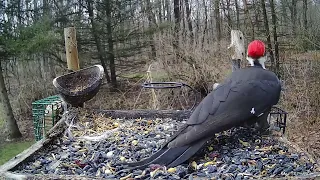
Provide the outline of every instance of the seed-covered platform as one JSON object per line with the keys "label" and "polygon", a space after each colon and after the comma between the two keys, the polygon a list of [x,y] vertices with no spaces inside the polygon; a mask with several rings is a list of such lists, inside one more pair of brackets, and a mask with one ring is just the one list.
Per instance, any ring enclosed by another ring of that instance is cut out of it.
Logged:
{"label": "seed-covered platform", "polygon": [[28,154],[18,157],[19,161],[9,163],[0,170],[7,170],[6,175],[23,174],[35,178],[56,177],[88,179],[98,179],[102,178],[109,179],[246,179],[281,178],[288,177],[292,178],[315,177],[319,175],[318,165],[305,153],[296,148],[277,133],[266,135],[259,134],[252,129],[244,128],[239,128],[216,134],[206,146],[187,162],[174,168],[167,168],[156,164],[142,170],[134,170],[130,171],[121,166],[121,162],[135,162],[147,157],[158,150],[184,122],[191,112],[177,111],[104,111],[96,112],[79,109],[67,112],[62,120],[51,130],[46,139],[41,141],[39,147],[34,146],[35,150]]}

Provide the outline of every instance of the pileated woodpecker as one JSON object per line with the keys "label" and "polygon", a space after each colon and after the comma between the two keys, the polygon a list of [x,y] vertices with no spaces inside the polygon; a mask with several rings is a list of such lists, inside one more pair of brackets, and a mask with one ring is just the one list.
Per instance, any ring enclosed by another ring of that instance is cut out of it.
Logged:
{"label": "pileated woodpecker", "polygon": [[276,74],[266,69],[264,64],[266,60],[265,53],[265,45],[262,41],[254,40],[248,45],[247,58],[251,66],[234,71],[228,79],[227,79],[214,90],[206,96],[196,108],[186,123],[180,130],[173,135],[167,143],[165,143],[161,149],[150,157],[134,163],[130,163],[126,164],[128,168],[136,169],[137,168],[145,168],[151,164],[157,164],[169,167],[173,167],[185,162],[197,152],[209,140],[217,133],[236,127],[258,124],[259,130],[269,128],[266,118],[272,106],[277,104],[280,98],[281,84]]}

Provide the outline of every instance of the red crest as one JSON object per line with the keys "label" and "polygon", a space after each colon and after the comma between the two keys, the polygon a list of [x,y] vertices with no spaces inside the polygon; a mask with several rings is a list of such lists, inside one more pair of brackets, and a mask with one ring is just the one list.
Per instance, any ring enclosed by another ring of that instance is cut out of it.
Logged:
{"label": "red crest", "polygon": [[250,43],[248,46],[247,56],[253,58],[253,59],[257,59],[265,55],[265,45],[262,41],[258,40],[255,40],[251,42]]}

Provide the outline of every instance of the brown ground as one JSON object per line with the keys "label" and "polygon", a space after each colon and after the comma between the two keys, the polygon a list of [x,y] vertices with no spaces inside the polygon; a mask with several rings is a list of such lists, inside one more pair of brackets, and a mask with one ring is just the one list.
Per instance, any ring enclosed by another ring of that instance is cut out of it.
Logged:
{"label": "brown ground", "polygon": [[296,143],[298,146],[309,153],[320,163],[320,122],[319,122],[315,124],[304,124],[302,123],[296,126],[293,126],[293,124],[290,124],[288,135],[288,139],[292,142]]}

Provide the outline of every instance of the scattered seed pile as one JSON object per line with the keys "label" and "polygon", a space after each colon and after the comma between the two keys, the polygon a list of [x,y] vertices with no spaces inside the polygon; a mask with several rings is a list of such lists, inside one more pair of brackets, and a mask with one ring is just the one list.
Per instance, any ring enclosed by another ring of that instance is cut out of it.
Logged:
{"label": "scattered seed pile", "polygon": [[79,119],[77,125],[70,126],[69,133],[67,133],[60,139],[55,140],[55,143],[47,149],[34,155],[28,162],[21,165],[17,168],[16,172],[36,174],[77,175],[84,175],[94,177],[101,177],[109,179],[131,179],[135,178],[142,179],[195,179],[199,178],[232,179],[246,179],[268,177],[277,177],[294,176],[312,173],[316,170],[311,162],[304,160],[303,155],[292,151],[281,143],[269,137],[263,137],[255,133],[251,129],[240,128],[217,134],[208,145],[196,154],[190,161],[176,167],[167,169],[168,168],[158,165],[151,165],[148,169],[128,171],[121,166],[114,165],[123,162],[135,162],[147,157],[156,152],[161,146],[183,123],[170,119],[115,119],[100,117],[86,118]]}
{"label": "scattered seed pile", "polygon": [[95,82],[95,77],[93,75],[87,74],[85,75],[79,75],[72,77],[69,78],[65,84],[66,88],[70,90],[69,91],[73,93],[78,93],[76,92],[82,91],[91,86],[92,83]]}

